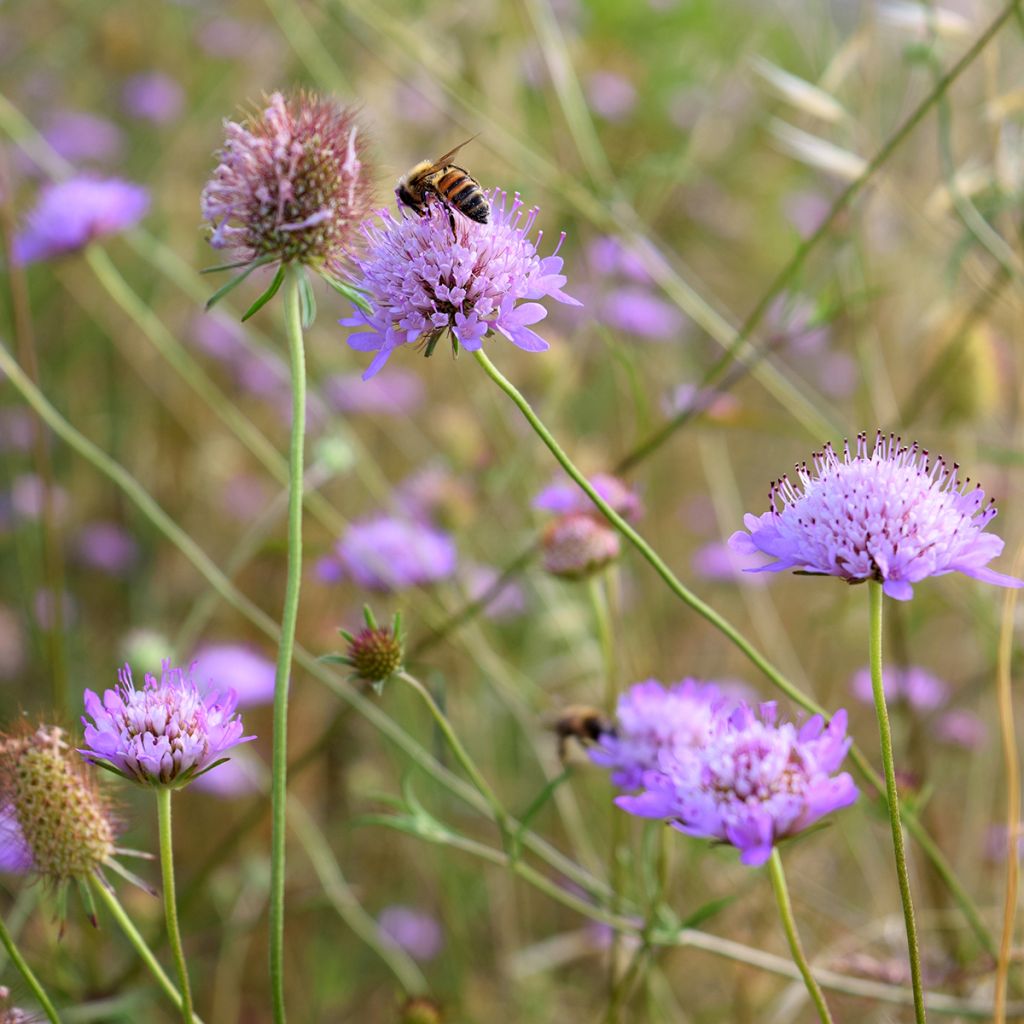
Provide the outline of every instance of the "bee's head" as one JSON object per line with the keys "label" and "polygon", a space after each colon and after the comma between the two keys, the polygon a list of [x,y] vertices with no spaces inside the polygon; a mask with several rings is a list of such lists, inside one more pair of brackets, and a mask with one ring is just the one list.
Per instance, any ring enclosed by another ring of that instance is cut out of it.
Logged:
{"label": "bee's head", "polygon": [[399,203],[421,215],[424,213],[423,209],[422,196],[417,196],[408,186],[407,179],[403,178],[399,182],[395,190],[395,196]]}

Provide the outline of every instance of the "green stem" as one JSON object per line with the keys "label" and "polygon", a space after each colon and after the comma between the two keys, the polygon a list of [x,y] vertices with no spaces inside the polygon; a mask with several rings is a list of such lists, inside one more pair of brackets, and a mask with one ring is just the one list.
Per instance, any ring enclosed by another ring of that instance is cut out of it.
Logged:
{"label": "green stem", "polygon": [[917,1024],[924,1024],[926,1019],[919,947],[905,852],[896,779],[890,726],[883,685],[882,666],[882,641],[883,595],[881,584],[873,580],[868,582],[870,609],[869,644],[869,658],[876,715],[878,720],[887,799],[900,892],[906,928],[916,1020]]}
{"label": "green stem", "polygon": [[809,994],[815,1005],[822,1024],[832,1024],[832,1018],[823,993],[812,973],[801,943],[796,925],[780,855],[777,848],[773,847],[769,863],[770,876],[780,916],[793,959],[803,978]]}
{"label": "green stem", "polygon": [[285,1024],[284,974],[284,894],[285,872],[288,695],[299,601],[302,563],[302,513],[304,440],[306,409],[305,362],[297,271],[290,275],[285,298],[285,317],[291,364],[292,406],[289,489],[287,581],[276,670],[273,712],[272,777],[272,834],[270,912],[270,971],[275,1024]]}
{"label": "green stem", "polygon": [[[106,906],[140,957],[171,1002],[180,1010],[184,1010],[185,1003],[181,995],[161,966],[153,953],[127,913],[118,900],[113,890],[94,876],[90,876],[89,882],[94,892]],[[203,1024],[198,1016],[193,1014],[191,1019],[196,1024]]]}
{"label": "green stem", "polygon": [[426,687],[416,678],[407,672],[403,671],[396,676],[415,690],[427,706],[437,724],[450,746],[455,757],[472,783],[487,803],[496,821],[504,836],[508,837],[510,821],[508,814],[464,747],[452,728],[448,720]]}
{"label": "green stem", "polygon": [[162,786],[156,789],[158,811],[159,843],[164,906],[167,932],[181,991],[181,1010],[184,1024],[193,1024],[193,1007],[186,962],[182,945],[177,910],[173,858],[172,831],[172,810],[171,803],[173,792],[170,787]]}
{"label": "green stem", "polygon": [[20,953],[2,918],[0,918],[0,941],[6,950],[12,962],[20,973],[48,1018],[52,1024],[61,1024],[59,1015],[36,976]]}

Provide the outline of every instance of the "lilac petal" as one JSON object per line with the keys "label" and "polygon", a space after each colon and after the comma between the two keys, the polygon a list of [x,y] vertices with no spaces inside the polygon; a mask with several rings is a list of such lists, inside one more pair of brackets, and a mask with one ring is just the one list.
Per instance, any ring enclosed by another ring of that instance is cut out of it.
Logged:
{"label": "lilac petal", "polygon": [[911,600],[913,593],[913,589],[910,583],[904,580],[890,580],[883,581],[883,592],[888,596],[896,600],[904,601]]}

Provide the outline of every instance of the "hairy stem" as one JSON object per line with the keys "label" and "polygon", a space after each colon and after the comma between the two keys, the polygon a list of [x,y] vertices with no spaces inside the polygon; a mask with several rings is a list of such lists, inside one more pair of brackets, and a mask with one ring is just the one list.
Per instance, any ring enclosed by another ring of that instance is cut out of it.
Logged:
{"label": "hairy stem", "polygon": [[51,1024],[60,1024],[60,1017],[38,979],[19,951],[1,916],[0,919],[0,941],[6,950],[10,958],[46,1015]]}

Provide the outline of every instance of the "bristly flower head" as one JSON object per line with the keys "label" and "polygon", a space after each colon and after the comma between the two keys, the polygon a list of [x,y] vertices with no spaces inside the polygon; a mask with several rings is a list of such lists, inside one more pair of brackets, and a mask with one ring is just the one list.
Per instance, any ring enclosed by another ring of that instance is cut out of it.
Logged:
{"label": "bristly flower head", "polygon": [[344,664],[351,668],[353,676],[358,680],[371,683],[376,692],[380,693],[385,682],[392,676],[402,670],[404,659],[404,638],[402,633],[400,613],[395,613],[391,627],[379,626],[369,606],[364,605],[365,627],[354,635],[346,630],[339,630],[347,645],[345,654],[327,656],[322,660],[332,663]]}
{"label": "bristly flower head", "polygon": [[334,277],[342,274],[348,262],[357,227],[370,211],[372,198],[360,131],[353,111],[306,92],[286,98],[277,91],[269,97],[266,108],[245,118],[241,123],[224,120],[225,144],[218,154],[220,162],[201,197],[202,215],[212,225],[211,246],[228,250],[237,264],[299,262]]}
{"label": "bristly flower head", "polygon": [[236,697],[233,690],[223,695],[210,691],[203,697],[187,669],[173,668],[165,660],[160,681],[147,673],[142,690],[135,688],[128,664],[118,671],[119,688],[105,690],[102,701],[92,690],[85,690],[85,707],[93,722],[84,717],[86,748],[80,751],[87,760],[131,780],[148,785],[180,787],[223,761],[221,755],[236,744],[256,738],[242,736],[242,722],[235,713]]}
{"label": "bristly flower head", "polygon": [[361,329],[347,339],[354,350],[377,353],[364,375],[365,380],[377,373],[399,346],[423,342],[428,356],[445,333],[451,338],[453,349],[480,350],[484,338],[499,332],[523,350],[537,352],[550,346],[529,327],[545,318],[547,311],[537,300],[548,297],[573,306],[580,303],[561,290],[566,281],[557,251],[542,259],[537,250],[544,232],[539,232],[536,242],[529,240],[539,209],[525,210],[518,194],[509,206],[506,193],[494,189],[489,195],[492,215],[489,224],[479,224],[454,212],[454,238],[447,211],[434,202],[423,217],[403,211],[397,216],[383,209],[378,221],[363,227],[369,247],[356,261],[363,277],[355,283],[369,297],[371,312],[358,311],[340,324]]}
{"label": "bristly flower head", "polygon": [[853,803],[859,794],[848,772],[835,775],[852,742],[846,737],[846,712],[839,710],[826,728],[820,715],[809,719],[799,730],[791,723],[777,724],[775,703],[762,704],[760,720],[745,703],[730,712],[725,707],[715,714],[705,746],[668,750],[661,755],[659,768],[643,775],[644,791],[636,796],[618,796],[617,805],[638,816],[667,819],[680,831],[694,836],[719,840],[740,849],[742,863],[756,867],[766,862],[775,843],[807,828],[825,815]]}
{"label": "bristly flower head", "polygon": [[743,520],[749,533],[740,530],[730,538],[731,547],[745,555],[759,550],[779,560],[751,571],[782,571],[790,568],[809,573],[831,575],[856,583],[868,580],[880,581],[887,596],[904,601],[912,597],[912,585],[928,577],[958,571],[982,581],[1008,587],[1024,587],[1024,582],[985,567],[1003,548],[1002,538],[981,532],[997,513],[993,502],[984,505],[984,492],[958,480],[958,465],[948,466],[941,457],[932,462],[916,443],[908,448],[896,437],[878,434],[870,453],[866,434],[858,435],[856,455],[846,443],[841,457],[829,444],[812,458],[813,471],[805,464],[797,467],[798,486],[785,477],[770,486],[770,510],[759,517],[748,514]]}
{"label": "bristly flower head", "polygon": [[35,731],[0,737],[0,868],[16,873],[31,872],[59,886],[71,880],[82,880],[101,871],[103,865],[113,866],[115,829],[111,816],[93,781],[70,758],[62,729],[40,725]]}
{"label": "bristly flower head", "polygon": [[548,524],[541,537],[543,567],[549,574],[566,579],[573,580],[584,579],[598,572],[617,558],[621,548],[618,533],[605,520],[586,513],[571,513],[557,518]]}
{"label": "bristly flower head", "polygon": [[622,789],[635,790],[642,786],[645,773],[658,769],[663,751],[675,752],[677,757],[683,749],[704,747],[710,737],[713,714],[725,699],[716,684],[699,682],[689,678],[667,687],[655,679],[635,684],[619,697],[616,710],[617,728],[615,732],[603,735],[597,744],[588,750],[592,762],[611,769],[611,781]]}
{"label": "bristly flower head", "polygon": [[78,175],[65,181],[44,186],[35,207],[28,215],[25,228],[14,239],[13,256],[15,263],[26,264],[63,255],[83,248],[96,239],[128,229],[140,221],[149,207],[149,194],[143,187],[118,179],[103,179],[87,175]]}

